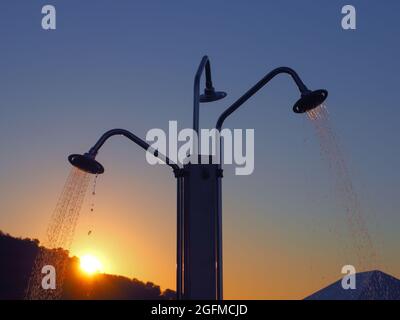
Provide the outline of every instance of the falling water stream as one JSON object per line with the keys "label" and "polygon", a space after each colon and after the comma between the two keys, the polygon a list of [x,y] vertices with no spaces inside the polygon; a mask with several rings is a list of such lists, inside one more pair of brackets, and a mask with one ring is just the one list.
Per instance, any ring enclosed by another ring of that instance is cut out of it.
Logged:
{"label": "falling water stream", "polygon": [[330,168],[335,176],[336,182],[337,197],[345,211],[345,216],[351,237],[352,244],[355,256],[353,264],[358,271],[370,270],[378,265],[377,255],[367,228],[365,218],[363,214],[357,194],[354,188],[350,174],[340,147],[330,123],[328,110],[324,104],[317,108],[307,112],[308,118],[313,125],[320,143],[321,150],[324,157],[328,162]]}
{"label": "falling water stream", "polygon": [[[80,211],[90,180],[90,175],[76,168],[72,168],[64,186],[48,225],[45,240],[43,241],[36,258],[25,295],[26,299],[39,300],[57,299],[61,298],[65,271],[68,260],[68,251],[71,246]],[[45,290],[42,285],[43,278],[46,276],[47,272],[43,273],[42,272],[44,266],[53,266],[56,273],[56,285],[55,289],[49,289]]]}
{"label": "falling water stream", "polygon": [[[308,118],[313,125],[320,143],[320,147],[323,155],[328,162],[330,168],[335,176],[336,187],[338,200],[345,211],[345,217],[349,230],[354,254],[350,258],[350,263],[356,268],[356,272],[366,271],[370,271],[381,265],[375,248],[370,236],[358,197],[353,185],[351,177],[342,152],[331,125],[328,111],[325,105],[322,105],[317,108],[307,112]],[[384,286],[381,274],[376,274],[376,281],[368,280],[364,285],[365,290],[362,294],[364,299],[374,299],[376,294],[381,299],[388,295],[388,289]]]}

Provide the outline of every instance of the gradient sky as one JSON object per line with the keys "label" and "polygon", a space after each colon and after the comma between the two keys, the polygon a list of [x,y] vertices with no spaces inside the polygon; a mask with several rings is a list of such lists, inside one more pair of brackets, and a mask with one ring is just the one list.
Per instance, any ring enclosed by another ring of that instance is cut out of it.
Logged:
{"label": "gradient sky", "polygon": [[[229,92],[226,100],[202,107],[202,127],[212,127],[221,112],[272,68],[284,65],[295,68],[310,88],[327,88],[330,94],[327,104],[335,131],[345,156],[370,234],[381,257],[380,269],[400,278],[399,240],[400,174],[398,81],[400,48],[398,44],[400,1],[251,1],[205,1],[189,3],[185,1],[39,1],[1,0],[0,9],[0,229],[16,236],[43,238],[48,221],[70,168],[65,157],[70,153],[85,152],[104,131],[116,127],[127,128],[143,138],[151,128],[168,128],[168,120],[177,120],[181,129],[191,125],[193,76],[203,54],[211,56],[215,88]],[[351,245],[343,210],[334,192],[334,175],[322,159],[317,138],[308,120],[290,111],[299,94],[288,77],[280,76],[226,121],[227,128],[255,128],[255,173],[251,176],[240,177],[233,175],[233,167],[226,167],[223,189],[225,298],[296,299],[303,297],[339,278],[341,267],[347,263],[356,264],[343,248]],[[115,138],[105,145],[98,158],[105,166],[107,172],[98,179],[95,219],[88,221],[90,196],[84,206],[72,250],[72,254],[95,253],[103,261],[106,271],[155,282],[165,288],[175,288],[175,180],[167,167],[152,167],[146,163],[144,152],[127,140]],[[341,27],[341,7],[349,2],[357,8],[357,31],[344,31]],[[57,8],[57,31],[41,30],[41,6],[52,3]],[[92,237],[87,236],[89,225],[94,224]]]}

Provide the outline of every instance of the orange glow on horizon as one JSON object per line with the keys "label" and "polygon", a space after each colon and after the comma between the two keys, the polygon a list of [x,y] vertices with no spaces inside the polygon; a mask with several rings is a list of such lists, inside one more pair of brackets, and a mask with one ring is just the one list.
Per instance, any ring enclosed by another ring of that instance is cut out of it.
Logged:
{"label": "orange glow on horizon", "polygon": [[82,271],[88,275],[92,275],[103,271],[103,267],[102,264],[98,258],[92,255],[88,254],[81,257],[80,258],[80,267]]}

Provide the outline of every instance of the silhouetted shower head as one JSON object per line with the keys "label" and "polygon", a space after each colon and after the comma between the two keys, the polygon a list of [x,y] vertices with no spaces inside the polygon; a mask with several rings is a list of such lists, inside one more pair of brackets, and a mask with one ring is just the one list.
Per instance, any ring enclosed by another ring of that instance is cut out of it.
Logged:
{"label": "silhouetted shower head", "polygon": [[328,95],[328,91],[323,89],[319,90],[311,91],[306,91],[302,93],[301,97],[295,104],[292,110],[296,113],[304,113],[317,107],[321,105],[326,99]]}
{"label": "silhouetted shower head", "polygon": [[69,162],[74,166],[85,172],[92,174],[100,174],[104,173],[104,168],[99,162],[95,160],[95,156],[89,153],[85,153],[84,155],[77,154],[73,154],[68,157]]}
{"label": "silhouetted shower head", "polygon": [[205,103],[217,101],[222,99],[226,97],[227,95],[227,93],[222,91],[215,91],[213,88],[211,89],[206,88],[204,91],[204,94],[201,94],[200,97],[200,101],[201,103]]}

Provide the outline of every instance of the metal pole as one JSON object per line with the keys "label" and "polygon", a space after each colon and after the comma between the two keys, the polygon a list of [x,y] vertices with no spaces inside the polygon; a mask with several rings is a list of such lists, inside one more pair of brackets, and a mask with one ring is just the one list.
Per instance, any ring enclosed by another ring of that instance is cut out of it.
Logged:
{"label": "metal pole", "polygon": [[176,283],[176,287],[177,299],[180,300],[182,299],[182,268],[183,258],[182,251],[183,253],[182,242],[183,238],[182,237],[182,230],[183,224],[182,217],[183,219],[182,200],[183,196],[182,195],[182,191],[183,177],[177,177],[177,266]]}
{"label": "metal pole", "polygon": [[[216,299],[221,300],[223,299],[222,266],[222,193],[221,189],[222,170],[220,164],[218,167],[218,171],[221,175],[217,177],[216,188],[215,206],[212,211],[215,212],[214,233],[215,245],[213,255],[215,258],[215,286],[216,290],[215,295]],[[211,74],[211,65],[208,57],[204,56],[200,63],[195,76],[194,85],[193,115],[193,129],[198,135],[200,130],[199,126],[200,92],[200,82],[203,71],[205,72],[206,91],[214,91]],[[227,96],[224,92],[222,97]]]}
{"label": "metal pole", "polygon": [[286,67],[280,67],[273,70],[266,75],[264,77],[237,100],[228,108],[221,114],[217,121],[216,128],[219,131],[221,131],[223,123],[224,123],[225,119],[229,116],[255,94],[270,81],[276,76],[283,73],[290,75],[296,84],[298,88],[301,93],[309,92],[308,88],[305,85],[301,79],[298,75],[293,69]]}
{"label": "metal pole", "polygon": [[216,256],[217,260],[216,270],[217,274],[217,300],[223,300],[223,248],[222,225],[222,170],[221,164],[218,164],[219,177],[217,179],[217,215],[216,228],[217,242],[216,246],[217,252]]}
{"label": "metal pole", "polygon": [[193,129],[198,135],[199,131],[199,118],[200,98],[200,83],[201,75],[205,69],[206,81],[206,89],[213,89],[212,83],[211,72],[211,67],[208,56],[204,56],[201,61],[195,76],[194,85],[194,95],[193,106],[194,110],[193,115]]}

